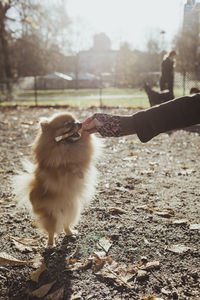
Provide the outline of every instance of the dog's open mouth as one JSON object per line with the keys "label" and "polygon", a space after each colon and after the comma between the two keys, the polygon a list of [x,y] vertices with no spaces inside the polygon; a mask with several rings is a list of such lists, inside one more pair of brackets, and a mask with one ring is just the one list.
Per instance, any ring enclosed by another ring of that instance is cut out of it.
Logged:
{"label": "dog's open mouth", "polygon": [[76,132],[70,136],[63,139],[63,141],[68,142],[74,142],[80,139],[81,138],[81,134],[78,132]]}
{"label": "dog's open mouth", "polygon": [[72,127],[73,128],[69,128],[71,129],[67,131],[62,134],[62,135],[55,137],[55,141],[57,142],[61,141],[68,142],[74,142],[80,139],[81,137],[81,133],[80,133],[82,126],[82,124],[80,123],[74,123]]}

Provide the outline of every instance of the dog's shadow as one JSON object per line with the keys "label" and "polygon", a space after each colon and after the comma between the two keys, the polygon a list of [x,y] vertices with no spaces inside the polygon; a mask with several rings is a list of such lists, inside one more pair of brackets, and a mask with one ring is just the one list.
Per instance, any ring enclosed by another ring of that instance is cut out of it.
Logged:
{"label": "dog's shadow", "polygon": [[65,236],[60,244],[59,242],[55,247],[51,248],[45,248],[41,254],[44,258],[44,262],[47,268],[40,276],[40,284],[42,285],[51,282],[56,281],[56,282],[51,291],[51,293],[58,292],[62,291],[60,300],[64,299],[66,300],[71,299],[73,292],[71,282],[72,277],[72,273],[67,267],[67,261],[73,254],[76,248],[75,238],[72,236]]}

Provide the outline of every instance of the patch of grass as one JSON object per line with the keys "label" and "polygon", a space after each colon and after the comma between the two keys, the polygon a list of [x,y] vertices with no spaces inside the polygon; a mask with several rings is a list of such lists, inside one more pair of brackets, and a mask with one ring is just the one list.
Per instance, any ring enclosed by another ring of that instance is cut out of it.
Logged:
{"label": "patch of grass", "polygon": [[[41,90],[37,91],[37,105],[52,105],[50,106],[59,105],[69,105],[73,107],[109,106],[114,107],[132,107],[149,108],[149,103],[148,98],[144,90],[136,89],[126,89],[110,88],[106,88],[101,91],[101,95],[99,89],[82,89],[76,90],[72,89],[62,90]],[[35,99],[34,90],[30,90],[16,95],[15,100],[7,102],[2,103],[1,105],[35,105]],[[183,95],[182,90],[177,88],[175,92],[176,97],[179,97]],[[158,91],[160,90],[155,88],[153,89]]]}
{"label": "patch of grass", "polygon": [[[144,108],[149,107],[149,103],[147,99],[148,98],[131,98],[127,99],[123,98],[114,99],[107,97],[109,98],[105,98],[101,101],[101,103],[99,99],[83,99],[63,100],[51,100],[51,98],[48,99],[50,100],[44,100],[40,99],[36,102],[38,106],[47,105],[53,105],[51,106],[58,105],[69,105],[75,107],[85,107],[98,106],[96,107],[102,106],[123,107],[142,107]],[[35,105],[35,101],[33,100],[18,100],[10,102],[12,101],[2,103],[2,105],[29,105],[27,106]]]}
{"label": "patch of grass", "polygon": [[[90,96],[98,96],[100,93],[100,89],[94,88],[96,89],[76,89],[78,90],[73,89],[53,90],[38,90],[37,93],[38,97],[53,96],[75,97]],[[140,94],[144,94],[144,91],[137,89],[132,89],[128,88],[124,89],[114,88],[105,88],[103,89],[102,90],[102,94],[105,95],[123,95]],[[26,91],[18,94],[18,97],[34,97],[35,92],[33,91],[35,90],[28,90]]]}

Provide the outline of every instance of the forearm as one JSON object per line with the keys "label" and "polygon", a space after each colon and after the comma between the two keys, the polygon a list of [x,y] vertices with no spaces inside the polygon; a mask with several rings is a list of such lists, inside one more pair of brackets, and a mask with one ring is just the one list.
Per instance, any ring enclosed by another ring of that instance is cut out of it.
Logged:
{"label": "forearm", "polygon": [[131,134],[136,133],[142,142],[147,142],[155,136],[161,133],[169,131],[169,130],[178,129],[193,125],[200,123],[200,94],[195,95],[187,97],[182,97],[151,108],[146,110],[140,111],[134,115],[125,117],[121,116],[120,121],[121,135],[127,135]]}
{"label": "forearm", "polygon": [[94,132],[98,132],[104,137],[116,137],[134,134],[137,134],[139,138],[142,142],[146,142],[150,140],[154,137],[161,133],[166,132],[170,130],[178,129],[193,125],[200,123],[200,93],[192,96],[181,97],[153,107],[145,110],[140,111],[131,116],[125,116],[113,115],[98,113],[95,114],[83,123],[84,129],[85,130],[91,133]]}

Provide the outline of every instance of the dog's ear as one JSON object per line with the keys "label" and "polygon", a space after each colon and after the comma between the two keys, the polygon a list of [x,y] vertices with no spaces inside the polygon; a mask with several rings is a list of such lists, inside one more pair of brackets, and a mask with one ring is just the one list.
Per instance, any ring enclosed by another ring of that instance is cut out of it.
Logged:
{"label": "dog's ear", "polygon": [[40,121],[40,123],[39,123],[42,130],[42,132],[46,131],[49,125],[49,123],[48,119],[45,118],[41,118]]}

